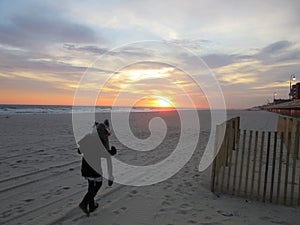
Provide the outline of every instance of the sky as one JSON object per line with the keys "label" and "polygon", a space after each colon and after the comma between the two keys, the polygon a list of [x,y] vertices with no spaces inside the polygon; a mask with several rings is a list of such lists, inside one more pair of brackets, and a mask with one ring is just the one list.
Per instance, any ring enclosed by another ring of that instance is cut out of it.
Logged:
{"label": "sky", "polygon": [[[247,108],[272,102],[274,98],[288,98],[290,78],[293,73],[300,83],[300,0],[251,0],[246,1],[224,0],[175,0],[157,1],[139,0],[109,1],[94,0],[81,1],[73,0],[60,1],[50,0],[38,1],[33,0],[21,1],[0,0],[0,104],[37,104],[72,105],[79,88],[86,91],[78,97],[81,104],[89,104],[95,102],[100,105],[170,106],[207,108],[209,100],[218,101],[221,96],[205,90],[210,86],[220,86],[227,108]],[[91,97],[88,93],[95,90],[99,92],[98,98]],[[206,76],[213,76],[217,82],[212,84]],[[185,100],[184,95],[189,96],[193,104]],[[84,76],[90,77],[85,81]]]}

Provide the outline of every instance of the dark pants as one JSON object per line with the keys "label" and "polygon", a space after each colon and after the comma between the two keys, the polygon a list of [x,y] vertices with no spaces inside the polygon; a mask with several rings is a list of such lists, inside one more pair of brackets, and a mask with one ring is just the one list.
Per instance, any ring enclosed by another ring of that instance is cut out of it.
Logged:
{"label": "dark pants", "polygon": [[102,185],[102,180],[101,182],[97,182],[92,180],[88,180],[88,191],[84,197],[81,203],[79,203],[85,207],[89,206],[90,209],[94,207],[95,207],[95,205],[94,198],[101,187]]}

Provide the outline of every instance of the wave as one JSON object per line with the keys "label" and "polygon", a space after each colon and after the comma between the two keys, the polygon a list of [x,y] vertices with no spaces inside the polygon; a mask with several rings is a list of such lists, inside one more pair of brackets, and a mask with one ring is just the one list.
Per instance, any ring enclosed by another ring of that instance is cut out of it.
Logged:
{"label": "wave", "polygon": [[76,106],[75,105],[74,110],[72,106],[65,106],[45,105],[0,105],[0,115],[5,115],[28,114],[68,114],[73,112],[74,113],[90,113],[94,111],[97,113],[114,111],[115,112],[140,112],[155,111],[155,109],[151,108],[136,107],[132,108],[128,107],[120,107],[100,106],[93,107],[91,106]]}

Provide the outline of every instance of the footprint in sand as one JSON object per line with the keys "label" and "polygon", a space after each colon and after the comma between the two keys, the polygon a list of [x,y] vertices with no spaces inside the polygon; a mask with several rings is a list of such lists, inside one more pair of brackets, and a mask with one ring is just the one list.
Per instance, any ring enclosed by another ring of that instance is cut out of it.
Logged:
{"label": "footprint in sand", "polygon": [[191,206],[189,204],[185,203],[183,204],[181,204],[180,207],[184,209],[189,208]]}
{"label": "footprint in sand", "polygon": [[26,199],[23,201],[27,202],[31,202],[35,200],[36,199]]}
{"label": "footprint in sand", "polygon": [[116,210],[112,212],[116,215],[119,215],[121,213],[117,210]]}
{"label": "footprint in sand", "polygon": [[132,190],[130,193],[135,195],[136,194],[139,192],[136,190]]}
{"label": "footprint in sand", "polygon": [[171,187],[172,185],[169,184],[164,187],[162,188],[165,190]]}
{"label": "footprint in sand", "polygon": [[187,213],[187,211],[185,210],[180,210],[176,212],[179,214],[184,215],[188,214]]}
{"label": "footprint in sand", "polygon": [[217,212],[222,215],[226,217],[232,217],[233,215],[233,213],[228,212],[220,210],[217,211]]}
{"label": "footprint in sand", "polygon": [[158,211],[161,212],[165,212],[167,210],[164,208],[162,208]]}
{"label": "footprint in sand", "polygon": [[185,182],[186,186],[190,186],[191,188],[192,185],[193,184],[189,182]]}
{"label": "footprint in sand", "polygon": [[183,192],[180,188],[176,188],[174,191],[174,192],[182,194]]}
{"label": "footprint in sand", "polygon": [[208,220],[212,220],[212,217],[208,216],[207,216],[203,219]]}
{"label": "footprint in sand", "polygon": [[163,201],[161,204],[164,206],[170,206],[171,204],[171,203],[167,201]]}
{"label": "footprint in sand", "polygon": [[130,198],[132,198],[134,196],[131,194],[126,195]]}

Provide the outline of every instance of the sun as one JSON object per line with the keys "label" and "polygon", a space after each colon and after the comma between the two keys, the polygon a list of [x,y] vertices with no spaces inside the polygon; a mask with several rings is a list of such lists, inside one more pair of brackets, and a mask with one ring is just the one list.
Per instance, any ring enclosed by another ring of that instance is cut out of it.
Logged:
{"label": "sun", "polygon": [[161,98],[160,96],[160,98],[156,100],[156,103],[157,107],[167,108],[168,107],[172,107],[172,105],[168,99],[164,98]]}
{"label": "sun", "polygon": [[147,96],[140,99],[136,102],[135,101],[134,107],[148,107],[169,109],[174,108],[174,103],[169,99],[165,97],[159,96]]}

